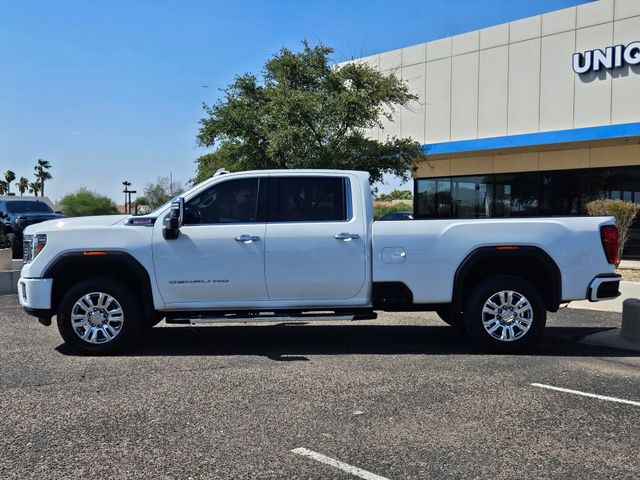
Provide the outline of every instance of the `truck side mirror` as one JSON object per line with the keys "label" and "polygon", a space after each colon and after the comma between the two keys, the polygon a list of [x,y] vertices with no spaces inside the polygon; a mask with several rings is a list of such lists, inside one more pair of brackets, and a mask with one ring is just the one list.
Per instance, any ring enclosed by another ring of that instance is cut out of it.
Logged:
{"label": "truck side mirror", "polygon": [[164,221],[163,236],[166,240],[173,240],[178,238],[181,227],[183,223],[184,213],[184,198],[179,196],[176,200],[172,201],[169,215],[165,217]]}

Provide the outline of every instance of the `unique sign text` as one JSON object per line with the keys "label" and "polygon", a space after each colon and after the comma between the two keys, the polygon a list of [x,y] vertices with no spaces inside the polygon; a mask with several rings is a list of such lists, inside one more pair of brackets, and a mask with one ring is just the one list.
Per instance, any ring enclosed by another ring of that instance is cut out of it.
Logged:
{"label": "unique sign text", "polygon": [[589,50],[582,53],[573,53],[573,69],[576,74],[585,74],[592,71],[597,72],[604,70],[611,70],[620,68],[626,65],[640,65],[640,41],[630,43],[626,46],[622,45],[607,47],[604,51],[600,49]]}

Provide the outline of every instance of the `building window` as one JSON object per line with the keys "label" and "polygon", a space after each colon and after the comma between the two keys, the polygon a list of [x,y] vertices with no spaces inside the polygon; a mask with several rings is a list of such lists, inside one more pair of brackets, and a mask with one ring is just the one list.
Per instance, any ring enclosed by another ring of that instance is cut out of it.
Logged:
{"label": "building window", "polygon": [[[517,217],[586,215],[586,204],[591,200],[603,198],[619,199],[640,203],[640,166],[590,169],[517,173],[430,179],[416,179],[414,219]],[[631,238],[624,252],[626,258],[640,258],[640,218],[631,231]]]}
{"label": "building window", "polygon": [[502,174],[495,176],[495,212],[494,216],[501,217],[521,217],[534,216],[538,215],[539,197],[539,173]]}
{"label": "building window", "polygon": [[494,187],[492,179],[493,176],[475,176],[471,177],[459,177],[452,179],[452,195],[453,217],[458,218],[488,218],[493,216],[493,205]]}
{"label": "building window", "polygon": [[578,172],[570,171],[546,172],[540,174],[540,210],[539,214],[542,216],[571,216],[584,214],[586,210],[586,204],[590,199],[590,177],[588,171],[582,171]]}
{"label": "building window", "polygon": [[619,199],[640,203],[640,197],[635,192],[640,184],[640,167],[621,167],[619,168],[610,168],[593,170],[591,175],[592,193],[592,198],[606,198]]}
{"label": "building window", "polygon": [[425,214],[424,218],[451,218],[451,206],[452,202],[451,195],[451,179],[444,178],[442,179],[436,179],[419,181],[416,190],[416,200],[419,210]]}

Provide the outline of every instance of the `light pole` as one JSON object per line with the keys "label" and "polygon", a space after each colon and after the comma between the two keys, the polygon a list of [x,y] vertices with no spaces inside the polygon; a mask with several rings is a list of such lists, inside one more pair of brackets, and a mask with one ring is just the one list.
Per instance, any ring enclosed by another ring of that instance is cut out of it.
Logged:
{"label": "light pole", "polygon": [[131,182],[125,180],[125,181],[121,182],[124,187],[124,188],[123,192],[125,196],[125,203],[124,205],[125,209],[125,213],[131,213],[131,194],[135,193],[137,192],[133,190],[129,190],[130,185],[131,187]]}

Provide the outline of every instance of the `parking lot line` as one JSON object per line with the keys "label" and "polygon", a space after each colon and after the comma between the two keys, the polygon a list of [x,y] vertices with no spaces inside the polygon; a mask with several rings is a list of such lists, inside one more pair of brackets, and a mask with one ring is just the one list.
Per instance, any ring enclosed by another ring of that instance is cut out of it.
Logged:
{"label": "parking lot line", "polygon": [[606,396],[585,392],[547,385],[543,384],[536,383],[532,383],[529,385],[533,386],[566,393],[569,393],[582,396],[620,403],[636,406],[640,406],[640,402],[636,401],[627,400],[618,398]]}
{"label": "parking lot line", "polygon": [[365,480],[389,480],[389,479],[348,464],[308,449],[302,447],[291,450],[292,453],[308,457],[321,463],[328,465]]}

